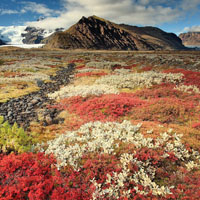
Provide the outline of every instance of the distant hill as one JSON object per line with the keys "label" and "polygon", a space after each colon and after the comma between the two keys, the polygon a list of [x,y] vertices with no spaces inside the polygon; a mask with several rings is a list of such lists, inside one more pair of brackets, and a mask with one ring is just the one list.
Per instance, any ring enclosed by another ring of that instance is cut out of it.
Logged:
{"label": "distant hill", "polygon": [[122,24],[116,24],[107,20],[100,18],[96,16],[92,16],[87,18],[83,17],[75,24],[67,30],[63,32],[58,32],[53,34],[49,37],[45,39],[46,44],[45,47],[50,48],[75,49],[79,48],[82,49],[99,49],[122,50],[176,50],[185,49],[180,38],[178,38],[175,34],[171,33],[167,33],[158,28],[152,27],[141,27],[133,26]]}
{"label": "distant hill", "polygon": [[0,45],[4,45],[5,44],[1,39],[0,41]]}
{"label": "distant hill", "polygon": [[179,36],[181,39],[184,45],[189,46],[200,46],[200,32],[190,32],[186,33],[181,33]]}

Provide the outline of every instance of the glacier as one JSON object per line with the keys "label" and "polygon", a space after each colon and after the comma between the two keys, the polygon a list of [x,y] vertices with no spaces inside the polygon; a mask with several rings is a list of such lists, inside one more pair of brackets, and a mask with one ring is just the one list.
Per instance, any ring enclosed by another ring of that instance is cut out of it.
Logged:
{"label": "glacier", "polygon": [[[32,48],[36,47],[37,48],[42,46],[45,44],[24,44],[23,41],[24,37],[21,35],[27,33],[26,28],[28,27],[26,26],[0,26],[0,40],[4,41],[7,44],[0,47],[5,46],[15,46],[25,48]],[[44,38],[50,36],[53,32],[54,34],[55,30],[43,30],[42,35],[40,31],[40,35],[41,34]]]}
{"label": "glacier", "polygon": [[26,30],[26,26],[0,26],[0,39],[5,42],[7,43],[5,44],[12,45],[23,44],[22,39],[23,41],[23,37],[21,35],[22,33],[26,33],[25,28]]}

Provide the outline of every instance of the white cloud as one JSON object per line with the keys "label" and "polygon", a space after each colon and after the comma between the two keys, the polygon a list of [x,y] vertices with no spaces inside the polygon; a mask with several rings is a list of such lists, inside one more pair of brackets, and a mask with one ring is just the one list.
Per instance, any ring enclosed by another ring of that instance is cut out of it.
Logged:
{"label": "white cloud", "polygon": [[190,10],[197,9],[197,8],[200,3],[200,1],[198,0],[190,0],[188,3],[188,0],[182,0],[182,4],[181,2],[180,6],[182,9],[188,11],[186,10]]}
{"label": "white cloud", "polygon": [[21,9],[21,13],[31,12],[36,13],[43,15],[47,17],[50,17],[54,12],[54,10],[50,9],[45,5],[44,4],[40,4],[33,2],[24,1],[20,3],[24,5],[26,5]]}
{"label": "white cloud", "polygon": [[63,10],[59,13],[58,17],[54,17],[48,16],[45,20],[38,22],[27,22],[28,25],[40,27],[50,29],[62,27],[67,28],[79,20],[83,16],[87,17],[92,15],[96,15],[117,23],[126,23],[136,25],[155,25],[164,23],[172,21],[177,19],[185,13],[187,9],[193,9],[199,4],[200,4],[199,0],[190,0],[189,6],[186,6],[186,1],[188,4],[188,0],[176,0],[178,1],[170,0],[162,0],[158,1],[154,0],[95,0],[60,0],[63,4]]}
{"label": "white cloud", "polygon": [[183,32],[200,32],[200,26],[193,26],[191,27],[185,27]]}
{"label": "white cloud", "polygon": [[16,10],[6,9],[0,9],[0,15],[4,15],[8,14],[8,15],[12,14],[16,14],[20,13]]}

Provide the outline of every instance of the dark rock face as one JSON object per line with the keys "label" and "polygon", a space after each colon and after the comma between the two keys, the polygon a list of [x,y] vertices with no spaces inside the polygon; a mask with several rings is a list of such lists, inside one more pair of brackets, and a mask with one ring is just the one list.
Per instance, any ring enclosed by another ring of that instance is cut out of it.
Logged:
{"label": "dark rock face", "polygon": [[100,18],[95,16],[92,16],[87,18],[83,17],[78,22],[67,30],[63,32],[59,32],[54,34],[48,39],[46,47],[52,48],[75,49],[79,48],[86,49],[100,49],[123,50],[154,50],[177,49],[183,49],[185,48],[182,44],[181,40],[174,34],[165,32],[157,28],[151,27],[144,27],[142,28],[125,25],[118,25],[109,21]]}
{"label": "dark rock face", "polygon": [[186,33],[181,33],[179,36],[182,41],[184,45],[199,46],[200,46],[200,32],[190,32]]}
{"label": "dark rock face", "polygon": [[176,34],[172,33],[168,33],[156,27],[152,27],[150,26],[143,27],[131,26],[123,24],[120,24],[120,26],[132,32],[133,33],[138,34],[142,37],[146,39],[148,38],[148,42],[151,43],[155,50],[160,49],[160,50],[170,48],[168,49],[180,50],[185,48],[182,43],[182,41]]}
{"label": "dark rock face", "polygon": [[43,39],[43,35],[45,30],[43,29],[38,29],[34,27],[28,27],[24,30],[28,33],[23,33],[22,36],[23,37],[25,38],[22,40],[24,44],[40,44]]}
{"label": "dark rock face", "polygon": [[0,45],[5,45],[5,41],[4,43],[1,39],[0,41]]}
{"label": "dark rock face", "polygon": [[[23,33],[22,36],[23,37],[25,38],[22,40],[24,44],[35,44],[46,43],[43,41],[44,37],[46,31],[47,33],[47,30],[33,27],[28,27],[25,29],[26,33]],[[48,33],[52,34],[50,33],[52,32],[53,35],[53,32],[63,31],[63,28],[57,28],[56,30],[52,31],[51,31]]]}

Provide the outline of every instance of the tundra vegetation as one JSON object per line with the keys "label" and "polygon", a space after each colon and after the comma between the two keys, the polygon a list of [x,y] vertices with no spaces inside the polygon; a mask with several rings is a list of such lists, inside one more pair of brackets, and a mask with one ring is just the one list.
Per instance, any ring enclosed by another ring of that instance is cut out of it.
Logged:
{"label": "tundra vegetation", "polygon": [[[200,56],[198,52],[180,52],[176,51],[144,52],[85,51],[5,49],[2,48],[0,62],[0,104],[1,108],[0,127],[0,200],[36,199],[68,200],[72,199],[97,200],[103,199],[112,200],[144,199],[179,200],[183,199],[198,200],[200,195],[200,61]],[[48,88],[48,93],[41,89],[45,84],[49,86],[60,80],[56,79],[56,75],[67,66],[73,68],[73,74],[69,74],[69,83],[62,84],[57,88]],[[28,127],[23,123],[13,123],[12,116],[20,117],[20,105],[28,103],[25,112],[36,112]],[[24,95],[28,99],[34,93],[38,97],[29,102],[23,99]],[[3,110],[4,106],[8,110]]]}

